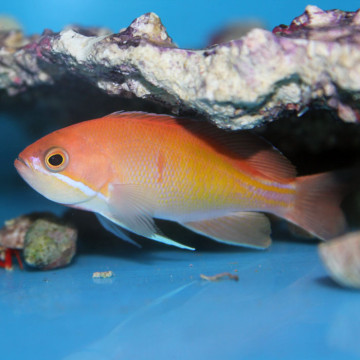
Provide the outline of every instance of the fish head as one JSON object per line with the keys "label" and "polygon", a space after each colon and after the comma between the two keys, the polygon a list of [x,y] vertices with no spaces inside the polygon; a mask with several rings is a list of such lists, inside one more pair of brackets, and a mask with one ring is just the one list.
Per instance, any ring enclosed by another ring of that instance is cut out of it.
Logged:
{"label": "fish head", "polygon": [[99,195],[100,191],[108,182],[110,167],[109,159],[102,153],[101,148],[96,142],[89,139],[83,133],[76,131],[70,125],[70,127],[59,130],[44,137],[25,148],[19,155],[14,164],[21,177],[35,190],[50,200],[66,205],[87,209],[83,204]]}

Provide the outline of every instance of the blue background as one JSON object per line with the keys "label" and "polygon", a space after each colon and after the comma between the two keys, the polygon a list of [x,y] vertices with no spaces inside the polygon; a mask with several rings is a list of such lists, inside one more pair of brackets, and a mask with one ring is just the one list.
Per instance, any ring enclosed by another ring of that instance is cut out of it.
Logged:
{"label": "blue background", "polygon": [[[297,241],[281,230],[275,233],[273,247],[263,252],[246,250],[207,243],[186,231],[176,234],[179,241],[194,241],[199,249],[194,253],[146,243],[142,250],[133,249],[100,229],[91,234],[81,235],[79,253],[74,263],[65,269],[45,272],[35,271],[21,271],[16,267],[11,273],[0,269],[0,359],[7,359],[172,359],[281,359],[356,359],[360,358],[360,345],[358,339],[360,331],[359,293],[338,287],[327,276],[317,254],[316,243]],[[200,47],[207,43],[210,35],[230,21],[251,18],[262,19],[269,29],[281,23],[287,24],[295,17],[302,13],[307,3],[303,1],[219,1],[215,0],[187,1],[117,1],[113,0],[45,1],[2,1],[0,12],[14,16],[21,23],[28,34],[39,33],[47,27],[57,32],[70,23],[105,26],[115,31],[127,26],[136,17],[151,10],[158,14],[175,42],[183,47]],[[12,164],[19,151],[39,136],[25,130],[24,124],[0,112],[0,222],[18,215],[37,210],[51,210],[61,215],[64,208],[48,201],[33,191],[19,179]],[[360,4],[356,1],[317,1],[316,5],[324,9],[339,8],[343,10],[355,10]],[[200,274],[212,275],[225,271],[238,274],[239,282],[227,280],[211,283],[201,280]],[[91,273],[110,269],[115,272],[115,278],[94,282]],[[87,220],[97,226],[95,219],[90,214]]]}

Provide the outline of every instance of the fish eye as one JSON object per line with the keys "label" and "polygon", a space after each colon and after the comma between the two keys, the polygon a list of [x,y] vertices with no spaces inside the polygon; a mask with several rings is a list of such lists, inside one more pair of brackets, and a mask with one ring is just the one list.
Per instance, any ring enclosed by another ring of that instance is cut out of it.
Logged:
{"label": "fish eye", "polygon": [[67,153],[64,149],[60,148],[53,148],[49,149],[45,156],[45,164],[48,170],[52,171],[53,172],[58,172],[64,170],[68,163],[69,158]]}

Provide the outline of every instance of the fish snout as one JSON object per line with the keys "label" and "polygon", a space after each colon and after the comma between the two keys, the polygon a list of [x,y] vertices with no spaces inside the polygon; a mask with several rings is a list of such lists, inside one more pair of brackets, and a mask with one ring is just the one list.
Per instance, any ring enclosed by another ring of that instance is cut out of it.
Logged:
{"label": "fish snout", "polygon": [[20,156],[15,159],[14,164],[15,168],[19,171],[21,171],[21,169],[30,168],[30,165]]}

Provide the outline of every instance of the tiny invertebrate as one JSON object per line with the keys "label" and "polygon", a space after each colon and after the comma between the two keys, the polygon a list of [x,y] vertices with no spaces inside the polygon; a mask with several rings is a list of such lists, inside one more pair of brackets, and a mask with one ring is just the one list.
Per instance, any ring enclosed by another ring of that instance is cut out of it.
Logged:
{"label": "tiny invertebrate", "polygon": [[26,215],[5,221],[4,227],[0,229],[0,267],[4,267],[6,269],[12,269],[13,265],[13,256],[15,256],[21,269],[24,267],[21,260],[20,253],[24,246],[24,241],[25,235],[28,229],[34,220],[36,216],[40,216],[40,214],[34,214],[32,215]]}
{"label": "tiny invertebrate", "polygon": [[20,256],[20,251],[15,249],[0,247],[0,267],[2,267],[6,269],[7,270],[12,270],[13,266],[12,257],[15,256],[18,262],[20,268],[23,269],[23,265]]}

